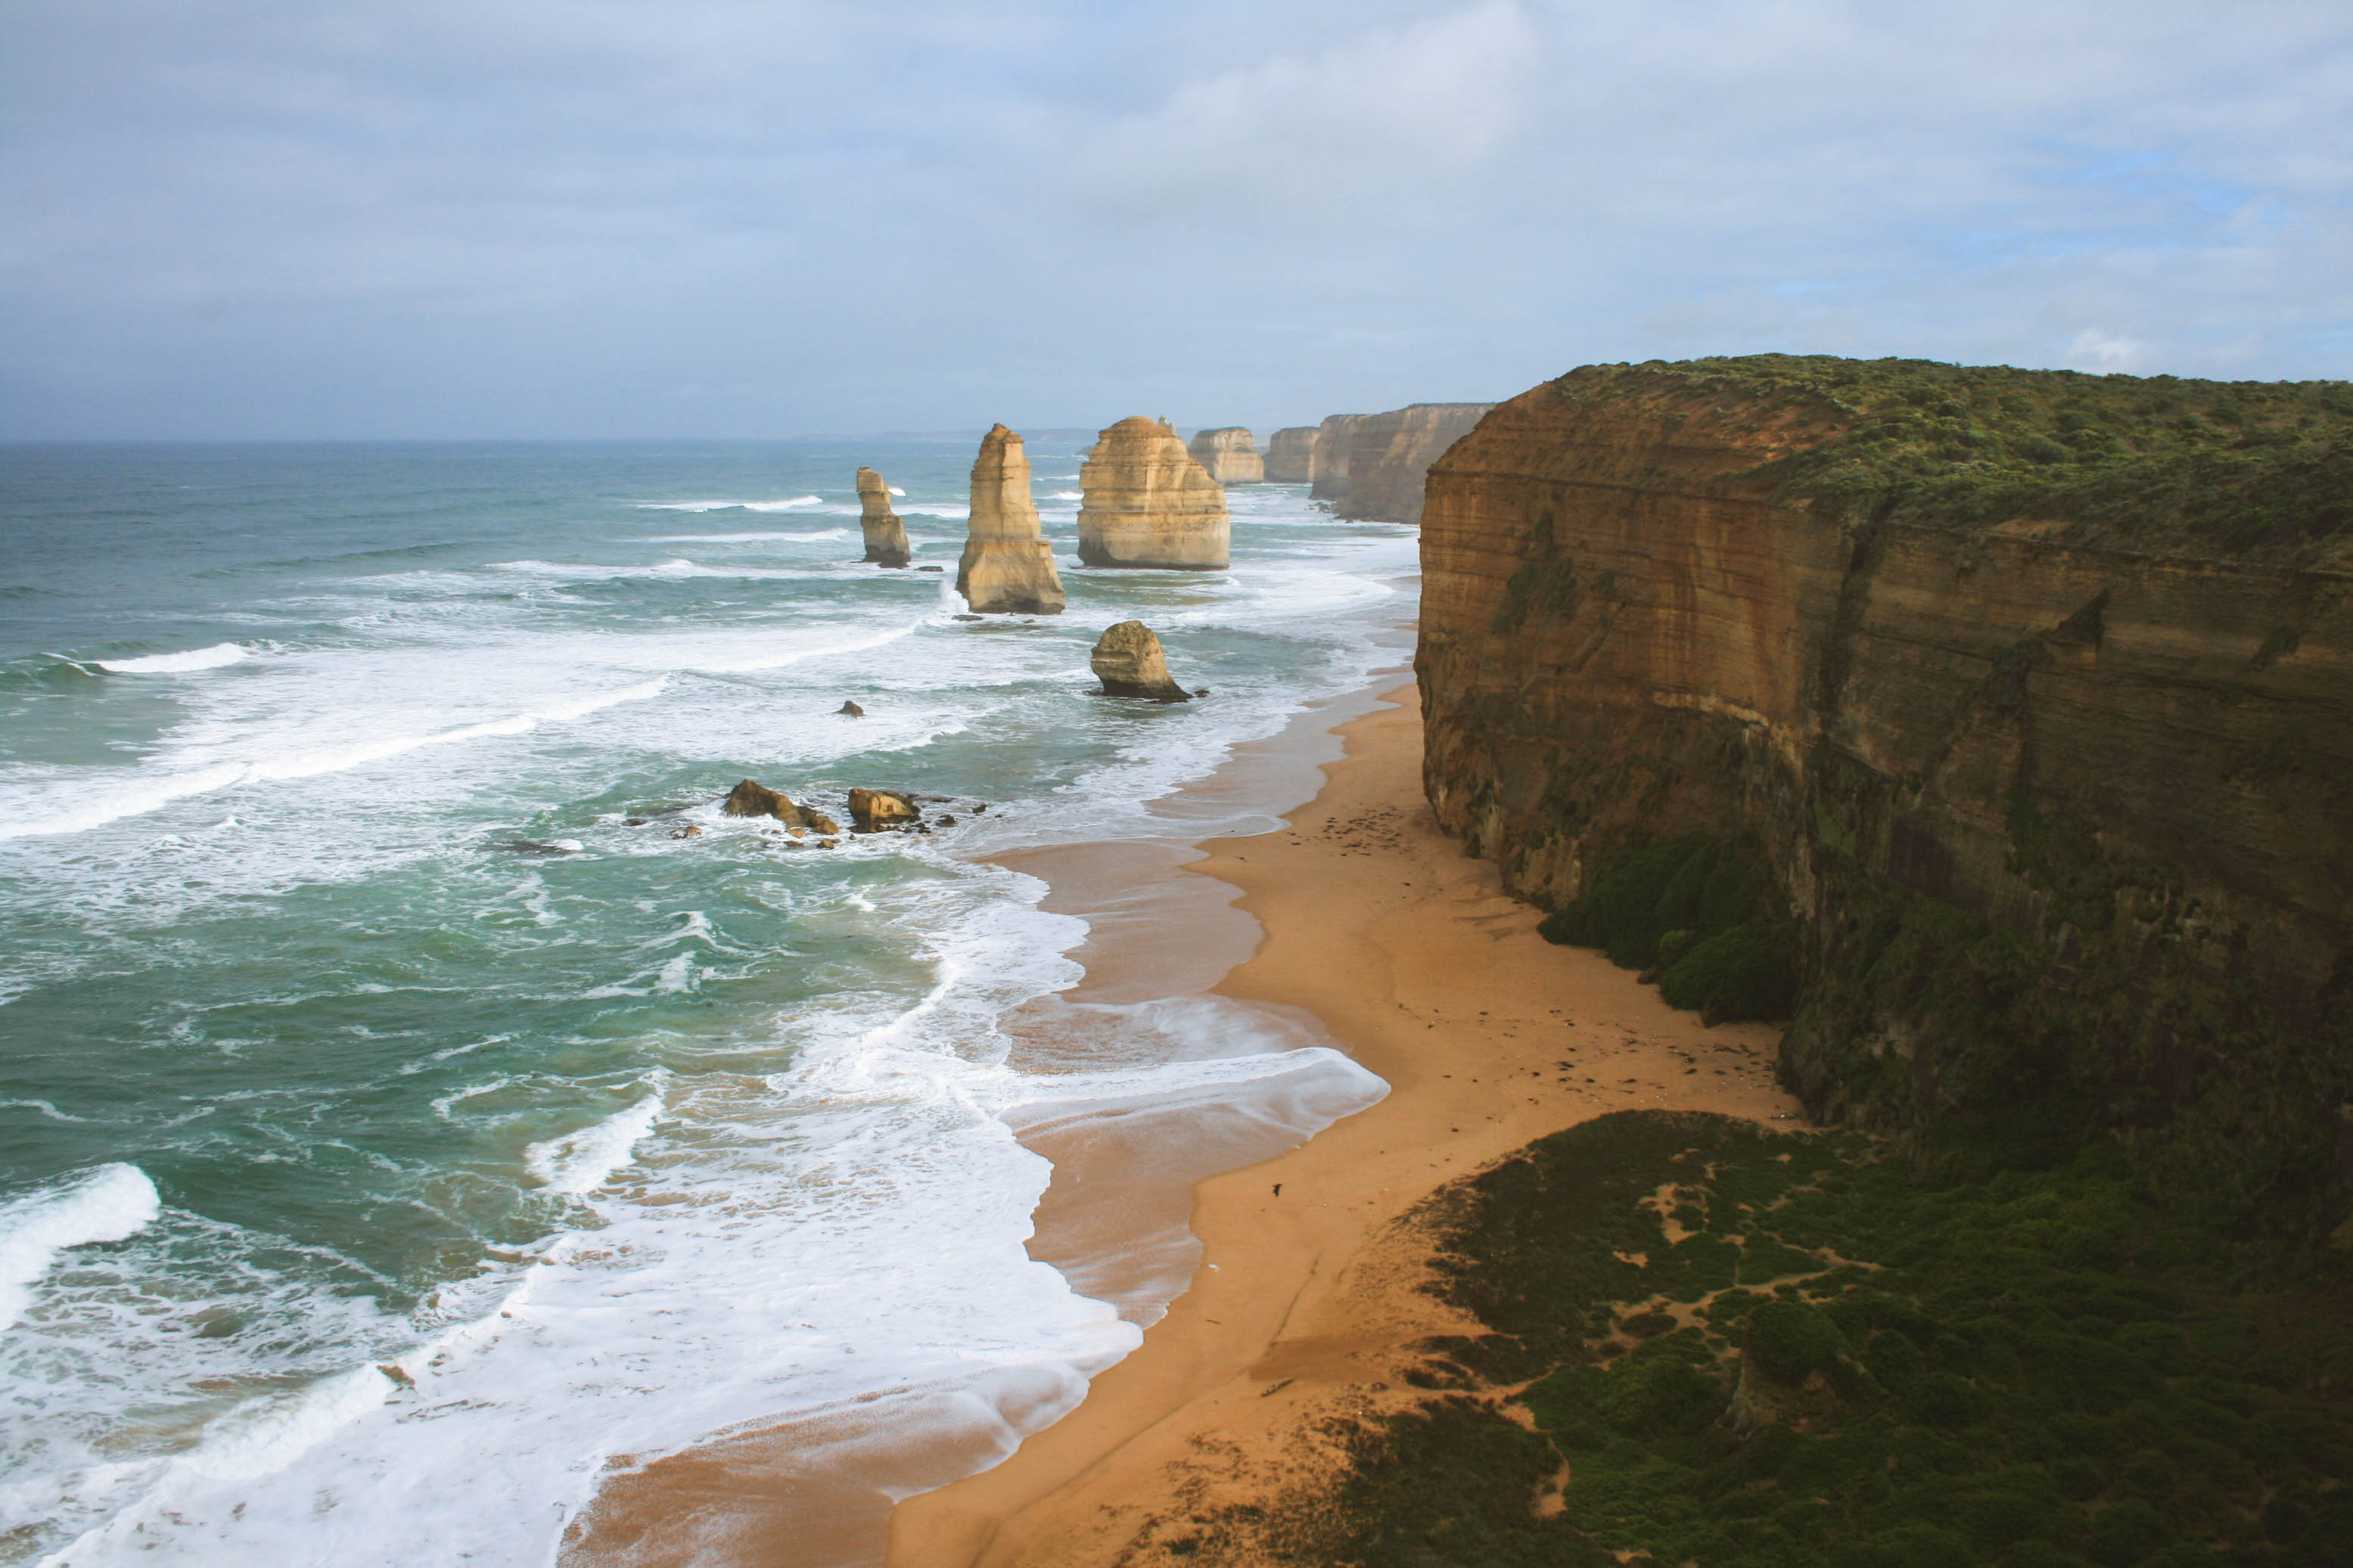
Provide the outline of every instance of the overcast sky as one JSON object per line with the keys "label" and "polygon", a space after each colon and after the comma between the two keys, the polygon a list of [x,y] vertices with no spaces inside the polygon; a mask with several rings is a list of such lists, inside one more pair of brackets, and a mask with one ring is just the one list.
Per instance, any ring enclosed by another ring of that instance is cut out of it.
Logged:
{"label": "overcast sky", "polygon": [[1132,412],[1266,428],[1414,401],[1500,398],[1585,362],[1780,350],[2260,378],[2353,375],[2353,5],[2345,0],[8,0],[0,9],[0,435],[17,437],[725,437],[1105,424]]}

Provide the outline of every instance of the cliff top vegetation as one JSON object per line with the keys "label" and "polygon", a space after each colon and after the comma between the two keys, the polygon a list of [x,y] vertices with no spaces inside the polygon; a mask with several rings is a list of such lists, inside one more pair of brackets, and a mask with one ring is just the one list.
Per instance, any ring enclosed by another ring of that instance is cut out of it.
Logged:
{"label": "cliff top vegetation", "polygon": [[1737,396],[1795,425],[1798,445],[1751,472],[1772,482],[1780,500],[1808,500],[1831,515],[1951,527],[2041,521],[2070,542],[2307,563],[2353,553],[2353,382],[2230,382],[1960,365],[1911,359],[1853,360],[1820,355],[1764,354],[1587,367],[1551,384],[1574,395],[1637,376],[1662,390]]}

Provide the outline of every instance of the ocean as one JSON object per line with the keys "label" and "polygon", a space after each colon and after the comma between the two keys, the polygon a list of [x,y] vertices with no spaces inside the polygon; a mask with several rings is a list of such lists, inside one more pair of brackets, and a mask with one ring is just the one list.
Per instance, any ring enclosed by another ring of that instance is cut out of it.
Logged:
{"label": "ocean", "polygon": [[[742,1433],[789,1429],[814,1472],[887,1449],[900,1492],[975,1468],[1070,1408],[1184,1282],[1191,1254],[1139,1221],[1133,1260],[1039,1261],[1027,1244],[1053,1167],[1035,1148],[1100,1121],[1237,1163],[1275,1152],[1384,1091],[1305,1018],[1192,993],[1074,1001],[1087,921],[1039,908],[1047,884],[998,860],[1067,844],[1164,843],[1273,826],[1271,787],[1182,792],[1407,661],[1419,570],[1411,529],[1332,521],[1296,485],[1236,488],[1230,572],[1110,572],[1076,564],[1079,446],[1033,445],[1039,501],[1071,595],[1062,616],[965,619],[953,590],[974,442],[16,447],[0,452],[0,1563],[549,1563],[609,1476]],[[919,793],[935,829],[814,847],[717,805],[746,776],[838,816],[855,784]],[[1198,701],[1166,706],[1094,697],[1087,649],[1108,624],[1149,623]],[[852,473],[863,462],[890,479],[923,573],[862,566]]]}

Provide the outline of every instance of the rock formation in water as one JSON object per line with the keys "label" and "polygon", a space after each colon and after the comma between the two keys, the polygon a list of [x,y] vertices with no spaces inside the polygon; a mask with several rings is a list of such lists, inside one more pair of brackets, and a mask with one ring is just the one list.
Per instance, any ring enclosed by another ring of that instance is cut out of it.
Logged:
{"label": "rock formation in water", "polygon": [[1314,478],[1314,456],[1317,429],[1313,426],[1280,428],[1271,435],[1264,459],[1264,478],[1271,482],[1312,482]]}
{"label": "rock formation in water", "polygon": [[1355,431],[1366,416],[1345,415],[1328,416],[1318,425],[1312,447],[1311,500],[1338,504],[1347,496],[1348,464]]}
{"label": "rock formation in water", "polygon": [[921,816],[921,807],[908,795],[900,792],[854,788],[849,792],[848,803],[856,832],[869,833],[918,823]]}
{"label": "rock formation in water", "polygon": [[1426,474],[1432,464],[1479,422],[1493,404],[1423,404],[1385,413],[1357,417],[1350,431],[1343,489],[1331,497],[1336,515],[1345,519],[1414,523],[1421,520]]}
{"label": "rock formation in water", "polygon": [[1220,484],[1261,483],[1265,478],[1263,460],[1256,449],[1250,430],[1238,426],[1198,430],[1190,442],[1190,453],[1210,477]]}
{"label": "rock formation in water", "polygon": [[861,717],[865,716],[865,710],[853,700],[846,700],[839,709],[835,710],[839,716]]}
{"label": "rock formation in water", "polygon": [[730,793],[723,805],[723,814],[731,816],[771,816],[793,827],[809,828],[821,833],[838,833],[839,827],[830,819],[752,780],[744,779]]}
{"label": "rock formation in water", "polygon": [[1176,701],[1187,700],[1189,695],[1170,678],[1162,647],[1155,635],[1141,621],[1132,620],[1113,625],[1103,633],[1091,653],[1091,668],[1101,682],[1103,695]]}
{"label": "rock formation in water", "polygon": [[856,473],[856,484],[861,505],[861,525],[865,547],[864,562],[899,569],[910,563],[910,550],[903,525],[890,505],[890,489],[882,477],[870,468],[860,467]]}
{"label": "rock formation in water", "polygon": [[[1781,963],[1799,986],[1780,1069],[1817,1115],[1906,1133],[2061,1147],[2090,1128],[2114,1133],[2150,1189],[2297,1226],[2335,1225],[2353,1201],[2353,525],[2346,503],[2353,393],[2341,384],[2239,384],[1765,355],[1750,359],[1582,369],[1499,406],[1430,471],[1418,673],[1426,709],[1426,788],[1440,823],[1569,928],[1609,929],[1613,958],[1683,973],[1711,899],[1746,904],[1740,861],[1763,868],[1754,919],[1715,961]],[[1681,855],[1689,888],[1644,883]]]}
{"label": "rock formation in water", "polygon": [[1089,565],[1117,567],[1226,567],[1229,563],[1230,528],[1222,489],[1188,452],[1185,444],[1165,422],[1134,416],[1103,430],[1081,471],[1082,503],[1078,518],[1080,559]]}
{"label": "rock formation in water", "polygon": [[976,613],[1059,614],[1066,600],[1050,545],[1044,538],[1031,490],[1031,472],[1022,438],[999,423],[984,437],[971,472],[969,537],[960,560],[956,587]]}

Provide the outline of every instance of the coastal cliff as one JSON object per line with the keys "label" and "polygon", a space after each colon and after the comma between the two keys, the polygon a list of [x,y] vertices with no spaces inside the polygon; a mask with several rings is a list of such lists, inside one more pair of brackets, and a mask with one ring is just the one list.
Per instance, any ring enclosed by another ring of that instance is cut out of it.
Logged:
{"label": "coastal cliff", "polygon": [[1343,415],[1325,417],[1318,426],[1312,445],[1311,500],[1338,504],[1347,496],[1349,458],[1356,427],[1366,416]]}
{"label": "coastal cliff", "polygon": [[1426,475],[1433,462],[1476,426],[1493,404],[1420,404],[1380,414],[1358,416],[1350,433],[1345,489],[1334,499],[1335,514],[1345,519],[1413,523],[1421,521]]}
{"label": "coastal cliff", "polygon": [[1022,437],[998,423],[984,437],[971,472],[969,536],[960,560],[956,588],[976,613],[1058,614],[1064,608],[1065,596],[1050,543],[1045,540],[1032,492],[1031,471]]}
{"label": "coastal cliff", "polygon": [[1271,434],[1264,458],[1264,478],[1270,482],[1312,483],[1314,478],[1314,455],[1317,429],[1314,426],[1279,428]]}
{"label": "coastal cliff", "polygon": [[870,468],[861,466],[856,472],[856,487],[861,504],[861,528],[865,550],[864,562],[901,569],[910,564],[911,553],[902,521],[891,507],[889,486],[881,475]]}
{"label": "coastal cliff", "polygon": [[1265,476],[1263,459],[1256,448],[1251,432],[1243,427],[1235,426],[1199,430],[1193,437],[1189,448],[1191,456],[1213,479],[1221,484],[1264,482]]}
{"label": "coastal cliff", "polygon": [[[1781,1070],[1816,1114],[1922,1140],[1990,1139],[2014,1159],[2105,1129],[2158,1194],[2323,1229],[2344,1217],[2353,1182],[2353,389],[2339,384],[2253,385],[1762,356],[1577,371],[1497,407],[1429,472],[1419,677],[1429,718],[1425,785],[1441,824],[1500,868],[1509,888],[1591,929],[1641,877],[1628,853],[1692,835],[1694,879],[1752,862],[1766,879],[1746,940],[1786,962],[1796,991]],[[1622,961],[1660,967],[1691,931],[1639,931]],[[1350,464],[1353,510],[1377,440],[1360,431]]]}
{"label": "coastal cliff", "polygon": [[1081,470],[1082,502],[1078,517],[1080,559],[1088,565],[1111,567],[1223,568],[1229,563],[1230,524],[1222,489],[1166,423],[1144,416],[1131,416],[1102,431]]}

